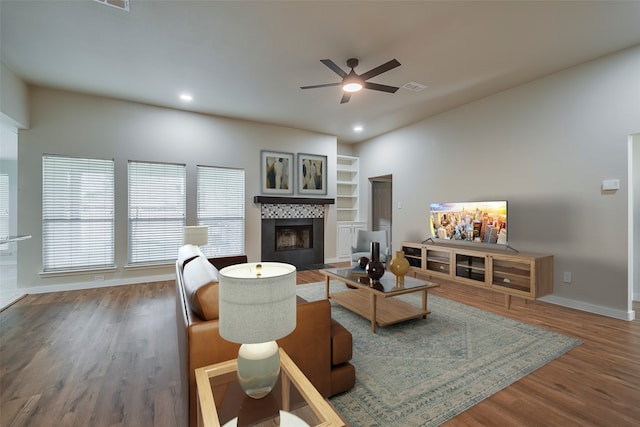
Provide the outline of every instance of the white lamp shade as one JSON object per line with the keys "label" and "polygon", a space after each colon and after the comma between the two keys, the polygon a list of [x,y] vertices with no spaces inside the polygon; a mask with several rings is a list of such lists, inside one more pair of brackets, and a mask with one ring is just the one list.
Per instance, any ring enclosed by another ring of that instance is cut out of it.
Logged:
{"label": "white lamp shade", "polygon": [[208,244],[208,226],[185,226],[183,229],[183,244],[191,244],[197,246],[204,246]]}
{"label": "white lamp shade", "polygon": [[[274,262],[265,262],[261,263],[248,263],[229,266],[219,271],[219,319],[220,335],[226,340],[237,343],[249,344],[262,343],[279,339],[291,333],[296,328],[296,269],[294,265]],[[261,270],[259,278],[256,273]]]}

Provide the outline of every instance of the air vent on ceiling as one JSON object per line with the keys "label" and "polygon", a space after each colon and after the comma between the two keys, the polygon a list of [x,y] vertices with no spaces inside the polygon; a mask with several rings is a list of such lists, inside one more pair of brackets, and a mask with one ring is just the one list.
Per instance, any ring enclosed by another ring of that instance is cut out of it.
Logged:
{"label": "air vent on ceiling", "polygon": [[129,11],[129,0],[93,0],[99,3],[117,8],[122,10]]}
{"label": "air vent on ceiling", "polygon": [[417,92],[424,90],[427,86],[419,83],[413,82],[408,82],[402,86],[402,88]]}

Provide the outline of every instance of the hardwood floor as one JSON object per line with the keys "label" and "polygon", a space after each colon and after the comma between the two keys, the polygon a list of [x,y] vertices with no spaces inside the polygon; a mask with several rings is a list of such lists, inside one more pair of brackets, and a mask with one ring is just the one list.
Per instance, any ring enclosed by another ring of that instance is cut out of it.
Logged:
{"label": "hardwood floor", "polygon": [[[183,409],[179,394],[174,301],[174,282],[170,281],[90,290],[27,296],[0,313],[0,424],[4,426],[177,426]],[[456,284],[444,283],[432,293],[519,320],[582,339],[583,344],[446,423],[449,426],[640,426],[640,320],[626,322],[539,302],[528,302],[514,297],[511,310],[505,310],[503,295]],[[323,277],[317,270],[298,272],[298,284],[322,281]]]}
{"label": "hardwood floor", "polygon": [[175,281],[27,296],[0,314],[1,339],[1,366],[0,423],[3,427],[16,426],[176,426],[183,409],[179,397],[179,378],[176,342],[175,299]]}

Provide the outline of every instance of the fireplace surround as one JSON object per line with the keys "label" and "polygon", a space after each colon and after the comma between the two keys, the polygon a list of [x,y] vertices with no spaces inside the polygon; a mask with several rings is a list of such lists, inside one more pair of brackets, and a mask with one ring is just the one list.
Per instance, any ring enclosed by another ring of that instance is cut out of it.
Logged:
{"label": "fireplace surround", "polygon": [[324,205],[333,203],[333,199],[318,199],[256,196],[254,201],[261,204],[261,261],[268,261],[289,263],[300,269],[324,267]]}

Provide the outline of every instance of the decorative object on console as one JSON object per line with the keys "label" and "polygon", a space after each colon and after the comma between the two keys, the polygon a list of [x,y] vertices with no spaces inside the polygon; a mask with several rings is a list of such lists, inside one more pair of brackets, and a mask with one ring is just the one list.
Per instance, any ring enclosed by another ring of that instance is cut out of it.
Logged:
{"label": "decorative object on console", "polygon": [[380,260],[380,242],[375,242],[371,242],[371,259],[367,265],[366,270],[372,284],[379,284],[379,280],[384,274],[385,270],[384,266]]}
{"label": "decorative object on console", "polygon": [[219,321],[220,335],[226,340],[242,344],[238,354],[238,380],[246,394],[257,399],[264,397],[269,393],[277,381],[280,370],[280,359],[278,346],[275,340],[289,335],[296,328],[296,269],[293,265],[274,262],[240,264],[226,267],[219,271]]}
{"label": "decorative object on console", "polygon": [[183,244],[190,244],[196,246],[206,246],[208,243],[208,226],[183,226]]}
{"label": "decorative object on console", "polygon": [[297,192],[300,194],[327,194],[327,156],[297,153],[297,171],[298,181]]}
{"label": "decorative object on console", "polygon": [[261,179],[261,192],[264,194],[293,194],[293,167],[294,155],[291,153],[277,152],[262,150],[260,163]]}
{"label": "decorative object on console", "polygon": [[408,261],[404,255],[404,251],[395,251],[395,256],[391,260],[389,264],[389,269],[395,276],[395,283],[396,287],[404,287],[404,277],[409,270],[410,265]]}
{"label": "decorative object on console", "polygon": [[358,259],[357,263],[360,268],[365,269],[370,260],[369,259],[369,258],[363,256]]}

